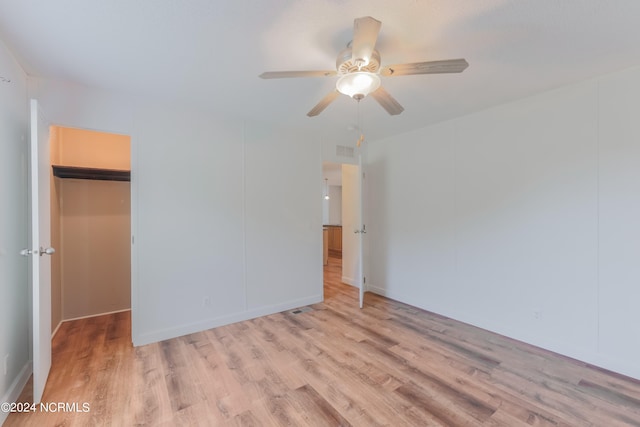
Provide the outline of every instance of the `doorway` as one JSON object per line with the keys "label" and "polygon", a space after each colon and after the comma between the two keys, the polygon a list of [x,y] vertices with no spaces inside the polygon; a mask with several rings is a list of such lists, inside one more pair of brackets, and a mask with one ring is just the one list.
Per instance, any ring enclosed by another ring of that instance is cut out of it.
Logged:
{"label": "doorway", "polygon": [[361,199],[360,186],[358,181],[359,173],[359,165],[323,162],[323,235],[325,275],[327,281],[327,268],[331,271],[331,280],[357,287],[361,286],[360,281],[361,257],[359,249],[359,236],[353,231],[359,229]]}
{"label": "doorway", "polygon": [[52,174],[51,181],[51,240],[58,253],[52,259],[51,296],[52,336],[63,322],[84,317],[91,317],[131,309],[131,249],[130,136],[55,126],[51,126],[50,134]]}
{"label": "doorway", "polygon": [[[324,239],[326,243],[324,250],[329,258],[342,259],[342,165],[337,163],[323,163],[323,210],[322,214]],[[328,263],[325,255],[325,265]]]}

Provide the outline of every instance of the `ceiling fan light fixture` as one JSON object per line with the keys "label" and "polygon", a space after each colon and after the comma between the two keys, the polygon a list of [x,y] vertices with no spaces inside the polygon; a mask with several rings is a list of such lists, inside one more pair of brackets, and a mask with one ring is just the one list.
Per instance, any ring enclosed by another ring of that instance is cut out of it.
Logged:
{"label": "ceiling fan light fixture", "polygon": [[376,90],[380,87],[380,78],[377,74],[369,72],[361,72],[353,72],[342,76],[336,83],[336,89],[341,93],[360,100]]}

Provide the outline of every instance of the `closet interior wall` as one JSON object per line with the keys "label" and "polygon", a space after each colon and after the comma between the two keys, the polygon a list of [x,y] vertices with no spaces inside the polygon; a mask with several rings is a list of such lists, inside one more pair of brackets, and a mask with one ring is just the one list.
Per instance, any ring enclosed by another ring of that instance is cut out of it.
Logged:
{"label": "closet interior wall", "polygon": [[[63,179],[51,176],[52,243],[58,250],[52,261],[52,328],[56,328],[62,321],[77,318],[130,309],[131,305],[130,252],[130,182],[81,179]],[[130,170],[130,138],[126,136],[55,126],[51,128],[51,165],[107,169]]]}

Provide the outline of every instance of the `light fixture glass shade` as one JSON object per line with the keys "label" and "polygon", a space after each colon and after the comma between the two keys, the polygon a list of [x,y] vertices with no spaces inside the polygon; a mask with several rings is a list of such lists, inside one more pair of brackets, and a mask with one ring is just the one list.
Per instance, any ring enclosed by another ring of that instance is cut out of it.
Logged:
{"label": "light fixture glass shade", "polygon": [[380,78],[377,74],[368,72],[353,72],[343,76],[337,81],[336,86],[337,90],[342,93],[351,97],[358,97],[362,98],[378,89],[380,85]]}

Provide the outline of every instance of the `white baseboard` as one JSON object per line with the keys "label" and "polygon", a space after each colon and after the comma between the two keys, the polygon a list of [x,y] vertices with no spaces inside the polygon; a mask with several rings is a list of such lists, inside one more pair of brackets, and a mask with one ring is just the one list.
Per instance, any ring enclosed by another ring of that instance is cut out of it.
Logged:
{"label": "white baseboard", "polygon": [[392,297],[384,288],[375,287],[377,286],[367,285],[367,290],[373,293],[392,299],[397,300],[399,299]]}
{"label": "white baseboard", "polygon": [[[131,311],[131,307],[126,309],[116,310],[114,311],[101,313],[97,314],[94,314],[83,316],[68,319],[64,319],[60,322],[62,323],[70,321],[85,319],[95,317],[112,314],[129,311]],[[56,332],[57,330],[59,328],[56,328]],[[59,324],[58,327],[60,326]]]}
{"label": "white baseboard", "polygon": [[56,327],[52,333],[51,338],[53,340],[55,336],[60,328],[60,327],[64,321],[61,320]]}
{"label": "white baseboard", "polygon": [[358,287],[356,280],[356,279],[350,277],[344,276],[341,277],[341,282],[355,287]]}
{"label": "white baseboard", "polygon": [[[32,364],[29,360],[23,367],[10,386],[5,395],[0,398],[0,404],[5,402],[10,403],[16,402],[21,393],[28,381],[32,373]],[[0,411],[0,425],[2,425],[10,413],[6,412]]]}
{"label": "white baseboard", "polygon": [[318,295],[280,304],[263,307],[229,315],[208,319],[201,321],[176,327],[144,333],[138,336],[133,336],[133,343],[136,347],[182,336],[233,323],[244,321],[301,307],[307,305],[318,303],[323,301],[323,295]]}

